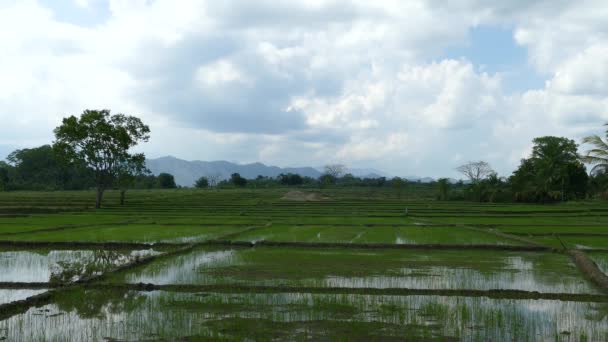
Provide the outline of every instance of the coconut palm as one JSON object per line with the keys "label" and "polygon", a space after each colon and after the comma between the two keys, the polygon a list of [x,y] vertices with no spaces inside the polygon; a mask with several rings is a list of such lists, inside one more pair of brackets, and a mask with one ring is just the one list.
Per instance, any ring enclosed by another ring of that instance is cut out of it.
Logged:
{"label": "coconut palm", "polygon": [[[594,148],[588,150],[586,155],[581,157],[582,161],[588,164],[594,165],[592,169],[591,168],[591,173],[599,172],[601,171],[608,172],[608,141],[606,141],[601,137],[597,135],[591,135],[583,139],[583,143],[589,144],[594,146]],[[608,139],[608,131],[606,131],[606,135]],[[605,126],[608,126],[606,123]]]}

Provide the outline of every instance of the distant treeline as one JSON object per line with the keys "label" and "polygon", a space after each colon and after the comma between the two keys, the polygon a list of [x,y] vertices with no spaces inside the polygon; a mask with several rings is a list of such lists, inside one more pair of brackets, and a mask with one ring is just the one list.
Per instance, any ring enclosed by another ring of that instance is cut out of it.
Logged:
{"label": "distant treeline", "polygon": [[[494,173],[476,182],[466,181],[451,182],[445,178],[426,183],[411,181],[397,177],[388,179],[384,177],[376,178],[361,178],[348,174],[338,177],[322,177],[318,179],[291,174],[282,174],[275,178],[271,177],[259,176],[254,179],[244,179],[238,173],[232,175],[230,179],[219,182],[216,187],[223,188],[263,188],[282,187],[319,188],[344,187],[372,187],[388,189],[394,192],[397,197],[406,197],[408,193],[417,193],[421,191],[435,194],[438,200],[493,202],[516,202],[547,203],[571,200],[577,200],[597,197],[608,199],[605,190],[608,186],[608,173],[597,173],[592,176],[587,175],[584,168],[577,167],[570,170],[563,182],[559,180],[548,182],[540,181],[536,183],[533,177],[527,177],[521,169],[509,178],[499,177]],[[203,181],[199,187],[205,188],[209,185]]]}
{"label": "distant treeline", "polygon": [[[532,202],[543,203],[592,198],[601,198],[608,199],[608,174],[605,169],[596,170],[589,176],[577,153],[577,146],[571,139],[552,137],[542,137],[534,140],[534,150],[530,157],[522,160],[520,165],[509,178],[500,177],[483,161],[468,163],[456,169],[469,179],[455,183],[443,178],[430,183],[410,181],[397,177],[361,178],[348,173],[343,165],[328,165],[323,175],[317,179],[290,173],[273,177],[259,176],[254,179],[246,179],[235,172],[228,180],[221,180],[216,176],[203,176],[192,186],[198,188],[261,188],[284,187],[318,188],[337,187],[370,187],[390,189],[399,197],[408,193],[423,190],[429,193],[435,193],[438,200],[462,200],[488,202]],[[81,190],[96,188],[95,172],[84,165],[76,164],[66,164],[56,154],[51,146],[45,145],[36,148],[16,150],[9,155],[6,162],[0,162],[0,191],[23,190]],[[135,176],[128,184],[129,189],[165,189],[178,188],[172,174],[164,173],[157,176],[143,173]]]}
{"label": "distant treeline", "polygon": [[[58,158],[51,145],[44,145],[36,148],[15,150],[7,157],[8,163],[0,161],[0,191],[23,190],[39,190],[43,191],[64,190],[81,190],[92,189],[96,187],[95,171],[81,164],[65,164],[62,158]],[[161,174],[157,176],[151,175],[139,175],[129,184],[129,188],[138,189],[169,188],[176,188],[174,177],[168,174]]]}

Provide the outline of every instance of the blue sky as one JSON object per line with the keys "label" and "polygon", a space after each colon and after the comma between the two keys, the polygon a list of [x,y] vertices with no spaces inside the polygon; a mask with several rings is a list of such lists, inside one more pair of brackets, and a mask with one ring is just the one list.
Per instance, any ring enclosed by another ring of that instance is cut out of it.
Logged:
{"label": "blue sky", "polygon": [[52,131],[66,115],[77,115],[87,108],[106,108],[140,117],[152,127],[152,140],[138,149],[153,157],[171,155],[185,159],[261,162],[283,166],[320,165],[339,162],[354,167],[376,168],[394,175],[457,176],[453,168],[470,160],[486,160],[502,175],[508,175],[529,152],[532,138],[544,135],[568,136],[578,141],[587,134],[601,133],[608,118],[608,23],[608,4],[599,0],[573,2],[558,0],[495,2],[472,0],[452,2],[433,0],[392,1],[332,0],[255,1],[167,0],[0,0],[0,30],[12,34],[0,36],[0,131],[0,153],[2,157],[15,148],[38,146],[53,141]]}
{"label": "blue sky", "polygon": [[86,1],[79,5],[77,1],[71,0],[54,0],[50,1],[41,1],[40,4],[51,9],[52,9],[54,17],[59,21],[90,28],[104,24],[111,16],[109,3],[105,1]]}
{"label": "blue sky", "polygon": [[504,75],[504,85],[505,91],[511,93],[524,92],[530,89],[543,88],[546,79],[528,63],[528,53],[526,47],[517,44],[514,38],[513,27],[498,26],[479,26],[470,28],[466,39],[455,46],[447,48],[442,57],[456,59],[463,58],[468,60],[482,70],[491,73],[500,73]]}

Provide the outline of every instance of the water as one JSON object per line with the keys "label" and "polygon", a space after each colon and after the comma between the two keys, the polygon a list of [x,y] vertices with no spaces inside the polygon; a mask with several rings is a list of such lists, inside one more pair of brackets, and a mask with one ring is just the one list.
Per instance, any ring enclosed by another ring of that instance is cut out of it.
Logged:
{"label": "water", "polygon": [[0,282],[69,282],[77,280],[82,277],[99,275],[104,272],[133,261],[147,256],[160,254],[160,252],[152,250],[136,250],[132,251],[118,250],[28,250],[8,251],[0,251]]}
{"label": "water", "polygon": [[569,258],[561,254],[483,251],[423,251],[417,251],[315,250],[272,248],[255,248],[251,249],[200,249],[170,260],[163,260],[132,271],[113,280],[119,282],[165,284],[231,284],[277,286],[381,288],[441,289],[507,289],[559,293],[599,293],[598,289],[583,278]]}
{"label": "water", "polygon": [[0,305],[9,303],[20,300],[23,300],[29,297],[45,292],[47,290],[42,290],[20,289],[0,289]]}
{"label": "water", "polygon": [[250,338],[263,339],[278,338],[288,340],[311,338],[316,340],[329,338],[346,339],[365,336],[377,339],[400,338],[454,338],[465,341],[508,340],[552,341],[557,340],[606,340],[608,333],[608,304],[567,302],[543,300],[499,300],[483,298],[423,296],[388,296],[321,294],[222,294],[176,293],[160,291],[145,293],[129,291],[121,292],[90,290],[66,294],[55,303],[31,310],[0,322],[0,336],[12,341],[51,340],[72,341],[114,339],[120,340],[171,339],[202,337],[239,339]]}

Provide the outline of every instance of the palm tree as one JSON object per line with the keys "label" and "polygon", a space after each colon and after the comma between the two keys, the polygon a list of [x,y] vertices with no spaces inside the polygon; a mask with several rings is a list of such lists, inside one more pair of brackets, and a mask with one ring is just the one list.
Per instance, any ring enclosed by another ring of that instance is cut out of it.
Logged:
{"label": "palm tree", "polygon": [[[594,165],[590,172],[593,173],[600,171],[608,172],[608,141],[604,141],[600,136],[596,135],[591,135],[583,139],[583,143],[590,144],[594,146],[594,148],[587,151],[586,155],[581,157],[581,161],[588,164]],[[607,139],[608,137],[608,129],[606,132]],[[608,127],[608,123],[604,125]]]}

